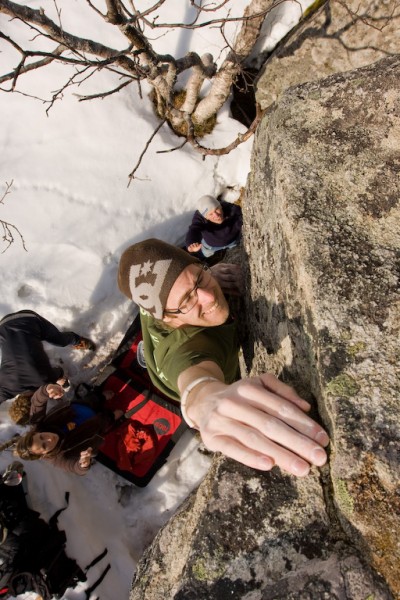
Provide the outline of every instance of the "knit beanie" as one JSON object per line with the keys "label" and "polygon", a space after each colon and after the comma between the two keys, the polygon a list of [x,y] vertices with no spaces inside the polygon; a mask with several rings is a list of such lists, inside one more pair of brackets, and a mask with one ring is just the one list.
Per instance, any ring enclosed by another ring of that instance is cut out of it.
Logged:
{"label": "knit beanie", "polygon": [[220,202],[213,196],[209,195],[204,195],[198,200],[197,205],[197,209],[203,217],[206,217],[207,213],[216,209],[221,206]]}
{"label": "knit beanie", "polygon": [[185,251],[179,248],[157,239],[148,239],[128,247],[123,253],[119,262],[118,283],[120,291],[157,319],[162,319],[169,293],[176,280],[183,270],[189,265],[201,262]]}

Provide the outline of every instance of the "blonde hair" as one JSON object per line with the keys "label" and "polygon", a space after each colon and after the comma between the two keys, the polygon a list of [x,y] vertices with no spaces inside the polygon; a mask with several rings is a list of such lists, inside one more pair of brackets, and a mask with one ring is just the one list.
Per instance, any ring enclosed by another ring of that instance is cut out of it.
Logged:
{"label": "blonde hair", "polygon": [[25,392],[18,395],[14,400],[9,409],[9,414],[11,419],[18,425],[24,426],[28,424],[30,416],[31,400],[33,392]]}

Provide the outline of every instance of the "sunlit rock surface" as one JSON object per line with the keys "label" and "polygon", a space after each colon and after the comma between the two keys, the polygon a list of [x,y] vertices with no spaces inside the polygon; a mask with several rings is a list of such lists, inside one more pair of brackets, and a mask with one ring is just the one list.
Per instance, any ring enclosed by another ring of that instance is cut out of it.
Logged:
{"label": "sunlit rock surface", "polygon": [[272,369],[312,402],[314,415],[326,425],[332,437],[329,464],[302,480],[276,471],[262,474],[217,456],[205,480],[156,538],[141,560],[129,600],[221,600],[388,599],[400,597],[399,508],[399,387],[398,372],[399,320],[398,255],[399,249],[400,57],[391,57],[364,68],[291,88],[272,106],[258,130],[255,142],[251,173],[243,205],[245,221],[243,258],[248,277],[244,335],[244,364],[251,374]]}

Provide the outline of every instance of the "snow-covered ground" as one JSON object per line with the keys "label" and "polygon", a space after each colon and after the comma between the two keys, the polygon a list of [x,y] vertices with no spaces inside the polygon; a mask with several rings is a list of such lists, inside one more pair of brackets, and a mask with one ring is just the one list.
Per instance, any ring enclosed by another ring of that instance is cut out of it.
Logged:
{"label": "snow-covered ground", "polygon": [[[95,354],[47,347],[53,363],[62,363],[74,385],[92,381],[118,344],[135,314],[135,307],[122,296],[116,285],[117,264],[122,251],[130,244],[149,237],[157,237],[173,243],[181,242],[200,195],[218,194],[230,186],[237,192],[245,184],[250,165],[251,139],[227,156],[202,158],[187,145],[179,151],[163,154],[155,153],[180,144],[165,124],[148,150],[132,184],[128,187],[128,176],[158,123],[146,94],[150,91],[143,85],[143,101],[134,85],[100,101],[78,102],[74,94],[95,93],[116,86],[116,76],[103,71],[80,87],[65,92],[46,115],[44,103],[25,95],[0,92],[0,199],[9,183],[13,183],[0,208],[0,219],[16,226],[23,237],[26,251],[15,231],[15,241],[0,257],[0,316],[26,308],[37,311],[63,329],[73,330],[93,339],[99,347]],[[188,431],[176,446],[167,463],[147,487],[140,490],[97,463],[83,479],[39,462],[25,463],[31,504],[47,519],[64,504],[64,493],[70,491],[70,504],[58,522],[68,535],[67,551],[83,568],[107,546],[109,554],[89,572],[89,585],[97,578],[109,561],[111,569],[94,594],[104,600],[127,599],[136,564],[146,546],[187,495],[199,484],[210,462],[198,449],[198,443]],[[182,56],[188,51],[211,52],[221,60],[224,43],[218,28],[203,30],[173,30],[153,41],[157,51]],[[64,28],[89,37],[102,33],[104,42],[118,48],[124,45],[120,34],[97,18],[85,0],[58,0]],[[54,65],[22,77],[19,89],[32,95],[48,98],[66,79],[68,67]],[[299,2],[285,2],[274,16],[261,49],[270,47],[271,36],[277,41],[299,15]],[[218,115],[218,122],[209,143],[217,147],[229,144],[244,127],[230,117],[228,105]],[[190,3],[166,2],[163,17],[173,21],[189,20]],[[7,402],[0,407],[0,440],[9,439],[17,428],[9,422]],[[0,45],[2,72],[18,63],[18,56],[2,41]],[[20,24],[0,15],[0,31],[24,36]],[[63,596],[71,600],[84,600],[83,585]],[[9,451],[0,454],[0,469],[13,460]],[[54,11],[55,2],[43,0],[40,5]],[[246,6],[245,0],[235,0],[235,7]],[[236,25],[231,25],[226,32],[232,37]],[[39,4],[30,0],[29,5],[36,9]]]}

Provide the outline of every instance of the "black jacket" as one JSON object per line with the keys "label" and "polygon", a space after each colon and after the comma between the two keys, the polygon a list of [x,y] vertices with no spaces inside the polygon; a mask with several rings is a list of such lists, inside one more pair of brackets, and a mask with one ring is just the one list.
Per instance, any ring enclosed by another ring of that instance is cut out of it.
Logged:
{"label": "black jacket", "polygon": [[5,316],[0,323],[0,403],[12,398],[25,391],[33,391],[45,383],[54,383],[64,374],[61,367],[52,367],[43,346],[43,340],[58,346],[64,346],[76,343],[79,339],[78,335],[73,332],[61,332],[51,323],[33,311],[25,310]]}
{"label": "black jacket", "polygon": [[227,202],[222,200],[220,203],[224,214],[224,220],[220,225],[207,220],[199,211],[195,212],[193,219],[186,236],[186,245],[187,247],[193,243],[201,243],[202,239],[209,245],[213,247],[222,247],[226,246],[240,238],[243,221],[242,216],[242,212],[240,206]]}

